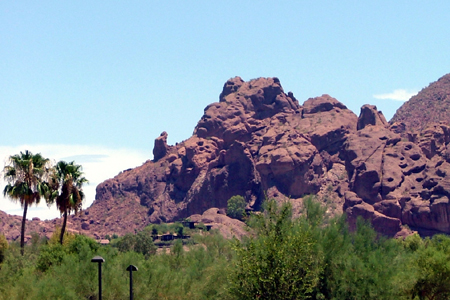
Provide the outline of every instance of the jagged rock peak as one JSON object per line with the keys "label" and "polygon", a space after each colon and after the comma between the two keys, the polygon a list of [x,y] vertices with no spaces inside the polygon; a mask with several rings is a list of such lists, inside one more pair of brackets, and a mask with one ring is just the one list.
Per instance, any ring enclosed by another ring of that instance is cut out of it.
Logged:
{"label": "jagged rock peak", "polygon": [[407,131],[413,131],[417,132],[422,130],[432,123],[444,122],[449,125],[450,115],[450,74],[446,74],[435,82],[432,83],[427,87],[423,89],[416,95],[402,105],[396,112],[390,122],[392,124],[396,122],[404,122]]}
{"label": "jagged rock peak", "polygon": [[[269,78],[264,78],[262,77],[245,82],[239,77],[234,77],[226,82],[220,95],[220,102],[224,102],[228,103],[237,101],[234,100],[243,100],[240,98],[251,99],[254,108],[258,108],[258,104],[267,106],[275,104],[275,108],[280,105],[283,107],[289,107],[294,110],[299,108],[299,104],[290,92],[287,96],[284,92],[279,79],[277,77]],[[271,107],[265,107],[268,109]]]}
{"label": "jagged rock peak", "polygon": [[237,76],[235,77],[230,79],[225,83],[222,91],[220,95],[219,96],[219,101],[223,101],[224,98],[228,95],[235,92],[241,87],[244,82],[241,77]]}
{"label": "jagged rock peak", "polygon": [[227,81],[220,96],[220,102],[212,103],[205,108],[204,114],[194,130],[194,134],[201,138],[216,137],[225,141],[225,144],[229,144],[238,138],[248,139],[253,131],[261,127],[260,120],[269,119],[278,114],[284,114],[288,115],[299,114],[301,110],[299,103],[295,98],[292,93],[285,94],[278,78],[259,78],[245,82],[238,76]]}
{"label": "jagged rock peak", "polygon": [[357,125],[357,130],[360,130],[364,128],[368,125],[381,126],[388,126],[388,124],[384,116],[381,111],[378,111],[376,106],[367,104],[361,107],[361,110]]}

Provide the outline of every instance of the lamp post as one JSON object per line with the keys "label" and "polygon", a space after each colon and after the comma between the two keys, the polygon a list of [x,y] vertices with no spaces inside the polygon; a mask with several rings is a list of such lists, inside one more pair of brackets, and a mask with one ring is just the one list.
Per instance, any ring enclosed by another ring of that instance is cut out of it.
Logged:
{"label": "lamp post", "polygon": [[138,271],[138,268],[137,267],[133,265],[129,265],[126,270],[130,272],[130,300],[133,300],[133,295],[132,278],[132,272],[134,271]]}
{"label": "lamp post", "polygon": [[99,300],[102,300],[102,277],[101,266],[103,262],[105,262],[104,258],[103,258],[100,256],[96,256],[90,260],[92,261],[90,262],[98,263],[98,271],[99,289]]}

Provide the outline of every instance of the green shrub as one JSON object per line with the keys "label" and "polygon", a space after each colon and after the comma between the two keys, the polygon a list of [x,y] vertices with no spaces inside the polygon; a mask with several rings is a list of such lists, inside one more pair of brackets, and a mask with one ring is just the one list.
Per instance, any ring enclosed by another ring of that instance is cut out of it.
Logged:
{"label": "green shrub", "polygon": [[151,255],[156,254],[156,247],[153,242],[153,237],[145,231],[142,231],[134,235],[130,233],[118,239],[118,240],[115,244],[119,251],[124,252],[134,251],[142,254],[147,258]]}
{"label": "green shrub", "polygon": [[425,245],[419,248],[411,258],[411,263],[415,272],[417,279],[411,290],[411,297],[417,296],[421,299],[450,299],[450,288],[449,284],[450,278],[450,238],[445,235],[439,234],[430,239],[425,240]]}
{"label": "green shrub", "polygon": [[403,289],[407,282],[399,283],[398,276],[406,267],[406,261],[402,258],[404,254],[403,248],[394,240],[388,240],[380,236],[373,230],[368,222],[358,218],[356,232],[349,232],[347,224],[342,220],[333,220],[328,227],[323,229],[321,243],[325,253],[324,270],[322,277],[320,293],[329,299],[404,299],[405,295]]}
{"label": "green shrub", "polygon": [[203,222],[199,222],[199,223],[195,225],[195,228],[203,231],[206,231],[207,227],[206,226]]}
{"label": "green shrub", "polygon": [[175,230],[174,230],[177,235],[177,236],[181,236],[181,238],[184,234],[184,227],[181,223],[177,222],[175,223],[174,224]]}
{"label": "green shrub", "polygon": [[150,255],[154,255],[156,252],[156,247],[153,242],[153,237],[145,232],[142,231],[135,235],[135,240],[134,251],[138,253],[143,254],[147,259]]}
{"label": "green shrub", "polygon": [[36,269],[42,272],[46,272],[49,268],[55,265],[60,265],[65,255],[67,254],[63,246],[58,243],[46,245],[42,247],[36,264]]}
{"label": "green shrub", "polygon": [[[56,226],[55,230],[48,241],[49,244],[55,244],[60,242],[61,228],[58,226]],[[67,245],[75,238],[75,234],[74,234],[67,231],[64,234],[63,245]]]}
{"label": "green shrub", "polygon": [[84,247],[87,247],[88,251],[92,251],[94,252],[98,250],[99,246],[98,242],[91,238],[84,235],[76,234],[73,239],[68,240],[67,251],[70,253],[80,253]]}
{"label": "green shrub", "polygon": [[5,236],[2,234],[0,234],[0,265],[3,262],[6,250],[8,249],[9,245],[7,241]]}
{"label": "green shrub", "polygon": [[314,290],[319,283],[322,266],[322,255],[311,233],[303,229],[300,223],[292,220],[292,208],[287,202],[279,208],[274,199],[265,202],[263,214],[253,216],[252,225],[257,237],[248,237],[241,242],[237,241],[234,245],[237,257],[233,264],[233,272],[231,276],[231,291],[238,299],[253,299],[257,298],[270,299],[305,299],[310,298]]}
{"label": "green shrub", "polygon": [[245,214],[245,210],[246,204],[245,200],[242,196],[236,195],[237,196],[232,196],[227,202],[227,214],[229,217],[237,219],[242,220]]}
{"label": "green shrub", "polygon": [[136,240],[134,235],[130,233],[127,234],[119,238],[115,245],[118,249],[120,252],[124,252],[133,251]]}

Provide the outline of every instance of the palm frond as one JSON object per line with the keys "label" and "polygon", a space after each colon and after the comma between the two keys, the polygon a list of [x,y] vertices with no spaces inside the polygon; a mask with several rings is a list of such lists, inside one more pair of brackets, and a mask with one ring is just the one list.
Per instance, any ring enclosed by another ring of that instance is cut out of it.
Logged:
{"label": "palm frond", "polygon": [[51,180],[52,186],[56,187],[58,184],[58,195],[56,198],[56,204],[61,213],[67,212],[69,213],[73,211],[76,212],[81,209],[84,198],[84,194],[82,190],[84,184],[88,182],[86,178],[83,175],[82,169],[81,165],[76,165],[74,161],[69,162],[61,161],[55,165],[55,173]]}

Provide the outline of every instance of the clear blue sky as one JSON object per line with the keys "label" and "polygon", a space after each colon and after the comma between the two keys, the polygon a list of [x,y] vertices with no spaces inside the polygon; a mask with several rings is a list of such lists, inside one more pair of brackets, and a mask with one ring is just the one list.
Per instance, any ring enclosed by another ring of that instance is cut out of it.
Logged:
{"label": "clear blue sky", "polygon": [[[75,158],[78,163],[93,163],[92,156],[99,163],[90,167],[91,188],[125,168],[135,166],[152,157],[153,140],[163,131],[168,131],[170,144],[188,139],[207,104],[217,101],[223,85],[229,77],[240,76],[245,80],[260,77],[279,77],[286,92],[292,91],[301,104],[310,97],[329,94],[345,104],[357,114],[364,103],[375,104],[390,119],[402,102],[391,98],[405,99],[450,71],[450,1],[178,1],[1,1],[0,6],[0,116],[2,123],[0,154],[5,156],[30,148],[54,159]],[[0,209],[20,215],[20,207],[11,208],[7,200],[0,199]],[[94,199],[90,193],[87,205]]]}

